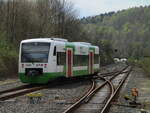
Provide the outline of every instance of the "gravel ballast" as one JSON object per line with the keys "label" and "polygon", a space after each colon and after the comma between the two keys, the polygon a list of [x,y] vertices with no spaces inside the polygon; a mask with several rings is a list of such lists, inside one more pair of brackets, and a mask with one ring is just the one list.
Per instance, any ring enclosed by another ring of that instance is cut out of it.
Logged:
{"label": "gravel ballast", "polygon": [[[135,67],[129,76],[127,82],[124,86],[120,93],[119,98],[116,103],[116,105],[114,104],[112,104],[110,111],[110,113],[142,113],[142,111],[142,110],[147,112],[143,112],[144,113],[150,113],[150,76],[148,76],[141,70],[143,69],[137,68]],[[124,106],[128,106],[130,105],[129,102],[131,102],[133,99],[135,97],[132,97],[131,90],[133,88],[137,88],[139,93],[139,94],[137,98],[137,103],[141,103],[142,104],[141,106],[133,107],[126,107]],[[132,100],[125,101],[124,96],[127,96],[132,99]]]}
{"label": "gravel ballast", "polygon": [[[38,104],[35,97],[34,101],[30,101],[30,100],[26,95],[11,99],[4,102],[0,102],[0,113],[59,113],[63,111],[69,106],[79,99],[81,97],[89,90],[90,86],[91,83],[88,81],[80,81],[76,82],[70,82],[66,84],[62,85],[58,85],[54,87],[50,87],[50,88],[34,92],[37,93],[41,93],[42,95],[42,97]],[[105,73],[119,70],[123,68],[124,68],[125,65],[123,64],[115,64],[107,66],[101,68],[101,73]],[[10,88],[22,85],[22,83],[18,81],[15,81],[17,82],[0,85],[0,90],[3,90],[10,89]]]}

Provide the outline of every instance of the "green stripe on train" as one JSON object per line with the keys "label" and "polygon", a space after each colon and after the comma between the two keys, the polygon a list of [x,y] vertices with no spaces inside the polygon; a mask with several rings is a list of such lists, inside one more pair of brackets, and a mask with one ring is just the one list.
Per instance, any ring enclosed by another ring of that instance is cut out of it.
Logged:
{"label": "green stripe on train", "polygon": [[50,80],[53,80],[59,77],[62,77],[64,75],[61,71],[60,73],[56,72],[58,73],[43,73],[42,75],[36,76],[28,76],[24,74],[26,73],[19,73],[19,77],[22,82],[25,83],[46,83]]}
{"label": "green stripe on train", "polygon": [[95,52],[95,47],[91,46],[90,45],[89,50],[93,50],[94,54]]}
{"label": "green stripe on train", "polygon": [[[53,80],[60,77],[65,77],[66,75],[62,72],[55,72],[53,73],[44,73],[43,75],[35,76],[28,76],[24,74],[26,73],[19,73],[19,77],[22,82],[25,83],[40,83],[38,84],[42,83],[40,84],[45,83],[46,83],[51,80]],[[88,74],[88,71],[86,70],[76,70],[78,71],[73,71],[73,76],[83,76]]]}
{"label": "green stripe on train", "polygon": [[72,48],[73,50],[74,53],[75,51],[75,45],[73,43],[69,43],[67,42],[65,46],[67,48]]}
{"label": "green stripe on train", "polygon": [[87,75],[89,73],[88,70],[76,70],[78,71],[73,71],[73,76],[78,76]]}

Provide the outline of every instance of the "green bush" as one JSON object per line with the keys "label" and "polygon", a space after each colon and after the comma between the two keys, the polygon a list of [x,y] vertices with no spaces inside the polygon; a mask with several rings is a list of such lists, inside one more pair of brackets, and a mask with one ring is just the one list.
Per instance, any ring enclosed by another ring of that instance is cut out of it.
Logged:
{"label": "green bush", "polygon": [[136,65],[137,61],[135,58],[128,58],[127,63],[130,65]]}
{"label": "green bush", "polygon": [[142,58],[139,62],[140,67],[142,67],[142,68],[146,73],[150,75],[150,58]]}
{"label": "green bush", "polygon": [[6,78],[5,77],[7,70],[8,72],[7,68],[4,63],[1,57],[0,59],[0,79]]}
{"label": "green bush", "polygon": [[17,51],[10,43],[5,40],[1,40],[0,43],[0,78],[3,79],[17,76],[17,71],[18,69],[17,70],[18,65],[17,67],[18,61],[18,55]]}
{"label": "green bush", "polygon": [[141,58],[138,60],[134,58],[129,58],[128,60],[128,64],[131,65],[137,66],[143,69],[145,73],[146,72],[149,76],[150,74],[150,58],[148,57],[144,57],[146,58]]}

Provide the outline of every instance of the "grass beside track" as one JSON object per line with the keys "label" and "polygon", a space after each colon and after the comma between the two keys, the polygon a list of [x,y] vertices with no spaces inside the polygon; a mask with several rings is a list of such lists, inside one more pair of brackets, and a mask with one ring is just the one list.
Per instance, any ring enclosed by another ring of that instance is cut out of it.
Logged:
{"label": "grass beside track", "polygon": [[6,80],[0,81],[0,85],[4,85],[17,82],[20,80],[16,79],[8,79]]}

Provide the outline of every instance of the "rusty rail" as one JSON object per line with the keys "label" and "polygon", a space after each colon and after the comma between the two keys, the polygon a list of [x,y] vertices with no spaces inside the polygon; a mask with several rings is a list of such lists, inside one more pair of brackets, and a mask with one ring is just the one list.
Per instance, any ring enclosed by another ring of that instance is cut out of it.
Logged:
{"label": "rusty rail", "polygon": [[84,101],[85,98],[92,92],[95,87],[95,82],[96,81],[92,80],[92,85],[89,91],[81,98],[75,103],[72,105],[62,113],[69,113],[76,109],[81,103],[83,101]]}
{"label": "rusty rail", "polygon": [[40,86],[29,87],[29,85],[26,86],[28,87],[25,86],[11,89],[3,91],[0,93],[0,101],[2,101],[12,98],[23,95],[24,94],[39,90],[47,88],[47,86],[46,85]]}
{"label": "rusty rail", "polygon": [[127,73],[125,77],[121,80],[118,86],[115,90],[115,91],[111,97],[110,95],[110,97],[104,106],[100,113],[107,113],[111,104],[111,103],[117,94],[117,92],[118,94],[125,81],[129,75],[132,70],[132,68],[128,71],[127,72]]}
{"label": "rusty rail", "polygon": [[67,109],[62,113],[71,113],[77,109],[82,103],[85,99],[92,98],[92,96],[94,96],[98,90],[99,90],[105,86],[107,83],[109,85],[111,92],[110,90],[111,94],[110,92],[110,97],[112,97],[115,92],[115,89],[113,85],[110,81],[120,74],[125,70],[129,67],[128,66],[126,67],[120,71],[118,72],[113,73],[113,78],[112,76],[110,80],[108,80],[103,77],[98,76],[94,78],[100,78],[105,81],[104,82],[102,85],[101,85],[91,90],[86,94],[78,101],[72,105]]}
{"label": "rusty rail", "polygon": [[31,85],[23,85],[21,86],[20,86],[13,88],[1,91],[0,90],[0,95],[2,95],[2,94],[10,92],[19,90],[27,88],[32,87]]}

